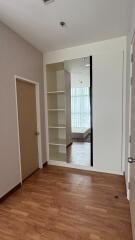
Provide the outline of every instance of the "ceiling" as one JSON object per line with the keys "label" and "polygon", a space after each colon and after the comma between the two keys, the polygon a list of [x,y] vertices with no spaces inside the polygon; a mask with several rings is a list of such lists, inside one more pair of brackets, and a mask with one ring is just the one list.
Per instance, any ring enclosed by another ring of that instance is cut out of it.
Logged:
{"label": "ceiling", "polygon": [[90,85],[90,67],[86,65],[89,64],[89,57],[85,57],[87,58],[74,59],[74,60],[65,61],[64,63],[64,67],[69,73],[70,71],[71,77],[71,86],[74,87],[89,87]]}
{"label": "ceiling", "polygon": [[[43,52],[48,51],[60,49],[73,46],[107,39],[122,36],[127,34],[128,24],[131,5],[130,5],[132,0],[56,0],[49,4],[45,5],[42,0],[0,0],[0,20],[1,20],[21,36]],[[60,21],[65,21],[67,25],[66,27],[62,29],[59,24]]]}

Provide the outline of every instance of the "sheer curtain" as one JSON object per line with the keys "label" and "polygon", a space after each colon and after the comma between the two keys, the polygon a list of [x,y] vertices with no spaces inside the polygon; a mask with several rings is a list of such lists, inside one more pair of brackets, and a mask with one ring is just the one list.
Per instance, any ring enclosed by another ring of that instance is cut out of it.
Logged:
{"label": "sheer curtain", "polygon": [[86,87],[82,88],[71,88],[71,112],[72,124],[72,128],[90,128],[90,91],[89,87]]}

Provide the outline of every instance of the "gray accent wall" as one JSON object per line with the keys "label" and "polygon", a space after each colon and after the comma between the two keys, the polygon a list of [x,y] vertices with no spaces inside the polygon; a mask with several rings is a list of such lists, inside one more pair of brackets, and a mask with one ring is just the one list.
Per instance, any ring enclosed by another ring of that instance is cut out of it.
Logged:
{"label": "gray accent wall", "polygon": [[16,105],[15,90],[15,81],[14,76],[17,75],[27,79],[39,82],[40,88],[41,127],[42,141],[42,148],[43,162],[45,162],[45,144],[46,146],[45,137],[44,100],[44,93],[43,70],[43,56],[41,52],[36,49],[23,39],[1,22],[0,23],[0,198],[14,187],[20,182],[19,159],[17,129]]}

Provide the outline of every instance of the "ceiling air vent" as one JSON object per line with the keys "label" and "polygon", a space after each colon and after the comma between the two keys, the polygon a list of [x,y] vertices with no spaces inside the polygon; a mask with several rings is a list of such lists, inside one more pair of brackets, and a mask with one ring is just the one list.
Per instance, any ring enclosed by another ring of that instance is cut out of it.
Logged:
{"label": "ceiling air vent", "polygon": [[46,4],[49,4],[55,1],[56,0],[44,0],[42,1]]}

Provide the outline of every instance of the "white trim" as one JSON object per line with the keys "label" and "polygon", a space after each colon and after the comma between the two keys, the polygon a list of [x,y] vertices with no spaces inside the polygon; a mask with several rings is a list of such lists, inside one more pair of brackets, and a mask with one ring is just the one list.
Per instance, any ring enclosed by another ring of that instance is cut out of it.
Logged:
{"label": "white trim", "polygon": [[[133,46],[135,39],[135,33],[134,31],[133,35],[130,48],[130,91],[129,95],[130,93],[129,100],[129,136],[128,136],[130,140],[131,132],[131,122],[132,106],[132,88],[131,81],[133,69],[132,70],[132,65],[131,56],[133,53]],[[130,181],[130,165],[128,162],[128,178],[127,182],[128,180],[127,185],[127,197],[129,201],[130,199],[130,189],[128,188],[128,184]],[[128,157],[131,157],[131,143],[129,140],[128,147]]]}
{"label": "white trim", "polygon": [[48,163],[48,165],[58,166],[63,167],[75,169],[90,171],[90,172],[93,171],[91,172],[95,171],[93,172],[99,172],[111,174],[123,175],[123,172],[115,171],[108,170],[104,169],[97,169],[93,167],[78,165],[76,165],[64,162],[65,161],[61,161],[49,160]]}
{"label": "white trim", "polygon": [[[132,49],[132,45],[131,44],[130,51],[130,91],[129,95],[130,93],[129,100],[129,125],[128,123],[129,127],[129,133],[128,138],[130,141],[131,131],[131,109],[132,93],[131,79],[132,75],[132,68],[131,55],[133,51]],[[127,197],[129,201],[130,196],[130,192],[128,184],[130,181],[130,166],[128,162],[128,172],[127,187]],[[128,157],[130,157],[131,151],[131,144],[129,140],[128,142]]]}
{"label": "white trim", "polygon": [[21,160],[20,145],[19,130],[19,126],[18,115],[18,111],[17,96],[17,92],[16,79],[16,75],[15,78],[15,82],[14,80],[15,86],[15,96],[16,108],[16,112],[17,126],[17,132],[18,144],[18,148],[19,160],[19,164],[20,178],[20,182],[22,186],[22,179],[21,164]]}
{"label": "white trim", "polygon": [[23,81],[24,81],[28,82],[32,84],[39,85],[39,83],[35,81],[21,77],[17,75],[15,75],[15,82],[16,80],[17,79]]}
{"label": "white trim", "polygon": [[42,169],[43,167],[42,152],[41,136],[41,125],[40,112],[40,104],[39,89],[39,84],[36,84],[36,103],[37,119],[37,132],[39,132],[40,134],[38,136],[38,154],[39,164],[39,168]]}
{"label": "white trim", "polygon": [[41,129],[40,112],[40,107],[39,90],[39,83],[25,78],[23,78],[19,76],[15,75],[14,77],[15,81],[15,91],[16,107],[16,111],[17,125],[18,141],[19,160],[20,174],[20,180],[22,185],[22,178],[21,163],[21,159],[20,146],[19,129],[18,113],[17,96],[17,86],[16,84],[17,80],[26,81],[24,82],[30,83],[35,85],[36,97],[36,106],[37,122],[37,132],[39,132],[40,133],[38,137],[38,155],[39,167],[40,169],[43,168],[42,155],[41,138]]}
{"label": "white trim", "polygon": [[126,107],[125,109],[126,103],[126,71],[125,73],[126,67],[126,58],[124,50],[123,53],[123,65],[122,80],[122,128],[121,143],[121,167],[123,174],[125,171],[125,115]]}
{"label": "white trim", "polygon": [[45,111],[45,128],[46,144],[46,161],[45,163],[49,161],[49,133],[48,118],[48,99],[47,86],[47,82],[46,69],[46,65],[45,60],[43,57],[43,61],[44,69],[43,67],[44,75],[44,95]]}

